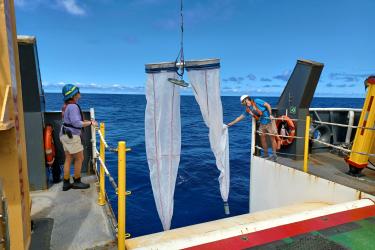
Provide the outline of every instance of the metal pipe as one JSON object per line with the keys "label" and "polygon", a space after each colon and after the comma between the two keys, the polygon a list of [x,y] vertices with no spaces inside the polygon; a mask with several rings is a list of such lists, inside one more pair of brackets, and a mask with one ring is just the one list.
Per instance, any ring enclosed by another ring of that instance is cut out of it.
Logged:
{"label": "metal pipe", "polygon": [[125,231],[126,216],[125,212],[126,206],[126,144],[123,140],[118,143],[118,249],[121,250],[125,250],[125,240],[126,236]]}
{"label": "metal pipe", "polygon": [[252,157],[255,153],[256,135],[255,137],[256,132],[255,134],[256,130],[256,121],[254,117],[252,117],[252,136],[251,140],[252,138],[251,149],[251,155]]}
{"label": "metal pipe", "polygon": [[[92,162],[94,168],[95,166],[97,156],[96,151],[96,131],[95,126],[91,126],[91,135],[92,153]],[[95,113],[94,108],[90,108],[90,117],[91,121],[94,121],[95,119]]]}
{"label": "metal pipe", "polygon": [[[352,129],[352,127],[348,127],[346,135],[345,143],[348,144],[350,143],[350,141],[353,127]],[[349,122],[348,124],[349,126],[353,126],[354,122],[354,111],[350,110],[348,114],[349,118]]]}
{"label": "metal pipe", "polygon": [[99,189],[98,204],[101,205],[101,206],[106,204],[105,195],[105,173],[104,166],[103,166],[105,163],[105,146],[104,142],[105,138],[105,125],[106,124],[102,123],[100,125],[100,131],[102,135],[102,136],[100,139],[100,159],[101,159],[100,163],[99,184]]}
{"label": "metal pipe", "polygon": [[309,145],[309,138],[310,120],[310,116],[306,116],[306,120],[305,137],[304,154],[304,164],[303,168],[305,173],[308,172],[308,163]]}

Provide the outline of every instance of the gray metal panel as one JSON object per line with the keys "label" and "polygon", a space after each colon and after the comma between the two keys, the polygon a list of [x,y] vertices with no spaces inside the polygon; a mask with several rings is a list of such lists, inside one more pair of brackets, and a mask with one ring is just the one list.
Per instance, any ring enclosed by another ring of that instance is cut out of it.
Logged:
{"label": "gray metal panel", "polygon": [[[56,151],[56,155],[55,160],[61,167],[64,163],[65,157],[63,147],[61,143],[59,138],[59,134],[61,127],[62,122],[62,118],[61,112],[45,112],[44,115],[45,120],[45,124],[51,124],[54,130],[53,135]],[[91,131],[89,127],[84,129],[82,137],[82,141],[84,148],[84,160],[82,168],[82,173],[86,173],[91,174],[93,169],[91,161],[92,157],[91,135]],[[83,111],[85,120],[90,120],[90,111]]]}
{"label": "gray metal panel", "polygon": [[28,37],[22,36],[17,38],[18,44],[19,56],[23,103],[25,125],[26,147],[28,163],[27,161],[30,190],[41,190],[47,188],[47,178],[45,162],[43,135],[43,112],[45,108],[45,104],[40,75],[38,57],[35,37]]}
{"label": "gray metal panel", "polygon": [[39,67],[38,55],[36,43],[36,39],[33,37],[29,37],[20,36],[18,39],[18,45],[20,64],[21,81],[22,87],[24,112],[40,112],[45,110],[45,103],[40,74]]}
{"label": "gray metal panel", "polygon": [[[281,95],[277,107],[278,116],[288,114],[289,117],[300,120],[296,125],[296,136],[301,137],[305,137],[305,120],[317,85],[324,66],[322,63],[315,62],[307,60],[298,60],[290,78]],[[304,140],[299,139],[295,139],[292,144],[281,148],[280,152],[293,155],[295,159],[299,159],[303,158],[304,144]]]}
{"label": "gray metal panel", "polygon": [[[289,79],[287,84],[283,91],[282,95],[280,97],[277,107],[280,114],[285,114],[285,109],[288,109],[293,106],[299,108],[308,109],[309,108],[317,85],[324,65],[320,63],[304,60],[298,60],[292,74]],[[290,115],[293,117],[293,114]]]}
{"label": "gray metal panel", "polygon": [[47,189],[47,180],[45,159],[43,137],[43,131],[42,116],[43,116],[41,112],[24,112],[25,122],[25,134],[26,138],[27,158],[27,162],[29,181],[30,191]]}

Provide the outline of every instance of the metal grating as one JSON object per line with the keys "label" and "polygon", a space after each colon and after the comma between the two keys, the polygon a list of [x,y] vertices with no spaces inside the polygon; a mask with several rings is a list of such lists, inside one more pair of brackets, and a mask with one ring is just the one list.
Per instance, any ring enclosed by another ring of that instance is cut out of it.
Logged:
{"label": "metal grating", "polygon": [[291,242],[287,243],[286,241],[276,241],[269,244],[255,247],[247,249],[258,250],[302,250],[300,249],[307,250],[315,250],[319,249],[326,250],[345,250],[349,249],[342,246],[337,243],[319,235],[305,234],[303,235],[297,237],[299,238],[290,239]]}

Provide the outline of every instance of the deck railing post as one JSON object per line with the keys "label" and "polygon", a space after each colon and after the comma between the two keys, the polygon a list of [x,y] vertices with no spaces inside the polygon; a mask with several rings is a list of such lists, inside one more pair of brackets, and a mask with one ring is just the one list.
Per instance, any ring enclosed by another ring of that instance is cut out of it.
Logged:
{"label": "deck railing post", "polygon": [[118,249],[121,250],[125,250],[125,240],[126,236],[125,232],[126,212],[126,144],[123,140],[118,143]]}
{"label": "deck railing post", "polygon": [[303,168],[304,172],[308,172],[308,163],[309,145],[309,140],[310,122],[310,115],[306,116],[306,120],[305,137],[304,154],[304,163]]}
{"label": "deck railing post", "polygon": [[[105,193],[105,172],[102,163],[100,164],[99,183],[99,191],[98,204],[100,205],[104,205],[106,204]],[[104,123],[100,123],[100,131],[102,135],[102,138],[100,138],[100,157],[103,163],[104,165],[105,163],[105,145],[103,140],[105,139],[105,125]]]}

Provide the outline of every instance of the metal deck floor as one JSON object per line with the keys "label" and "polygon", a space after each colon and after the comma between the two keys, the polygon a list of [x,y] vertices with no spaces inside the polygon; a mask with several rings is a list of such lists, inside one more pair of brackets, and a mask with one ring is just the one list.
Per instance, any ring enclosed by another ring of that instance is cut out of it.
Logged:
{"label": "metal deck floor", "polygon": [[315,249],[345,250],[350,249],[374,249],[375,240],[373,236],[375,229],[375,217],[368,217],[368,218],[343,224],[328,228],[292,237],[286,238],[267,244],[248,249],[259,250],[280,250]]}
{"label": "metal deck floor", "polygon": [[[45,228],[53,228],[50,237],[38,235],[38,228],[35,229],[32,235],[31,249],[41,249],[40,246],[50,246],[50,249],[86,249],[104,245],[114,241],[115,237],[112,228],[109,215],[106,206],[99,206],[97,203],[96,176],[82,177],[82,182],[90,183],[90,188],[85,190],[76,190],[72,189],[65,192],[62,191],[62,182],[51,187],[50,190],[33,192],[31,193],[32,203],[31,215],[35,223],[36,228],[38,224]],[[43,221],[49,222],[47,226],[43,226]]]}
{"label": "metal deck floor", "polygon": [[[354,177],[347,174],[346,173],[349,169],[346,163],[343,158],[331,153],[327,152],[319,153],[310,154],[309,162],[308,173],[325,179],[334,182],[344,185],[368,194],[375,195],[375,171],[368,169],[364,169],[362,172],[363,176],[359,177]],[[303,160],[295,160],[288,158],[280,157],[279,155],[277,162],[283,165],[297,169],[303,171]]]}

